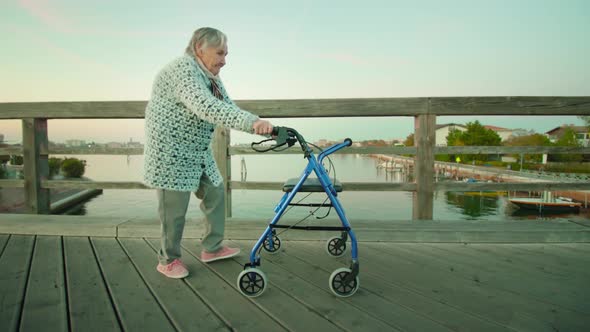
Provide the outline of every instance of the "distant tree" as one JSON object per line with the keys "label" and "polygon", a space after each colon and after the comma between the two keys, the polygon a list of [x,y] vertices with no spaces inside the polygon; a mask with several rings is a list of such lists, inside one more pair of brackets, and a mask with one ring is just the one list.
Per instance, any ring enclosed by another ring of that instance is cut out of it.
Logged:
{"label": "distant tree", "polygon": [[579,118],[580,118],[586,122],[586,125],[589,129],[590,131],[590,116],[579,116]]}
{"label": "distant tree", "polygon": [[53,176],[58,174],[60,170],[63,159],[59,158],[55,158],[51,157],[53,158],[49,158],[48,162],[49,170],[49,176]]}
{"label": "distant tree", "polygon": [[[549,139],[549,138],[544,135],[536,133],[538,134],[534,134],[525,136],[512,137],[503,144],[506,146],[551,146],[552,144]],[[542,154],[528,154],[524,156],[526,162],[542,162]],[[517,155],[511,155],[517,159],[521,156]]]}
{"label": "distant tree", "polygon": [[365,141],[365,146],[372,147],[386,147],[387,145],[387,143],[383,140],[367,140],[369,141]]}
{"label": "distant tree", "polygon": [[454,130],[451,130],[446,138],[448,147],[449,146],[465,146],[462,135],[463,133],[462,131],[457,129],[452,129]]}
{"label": "distant tree", "polygon": [[83,175],[85,171],[86,161],[84,160],[80,160],[76,158],[66,158],[61,164],[61,170],[65,177],[72,178],[79,178]]}
{"label": "distant tree", "polygon": [[10,161],[11,165],[23,165],[24,161],[24,160],[23,156],[19,155],[11,155]]}
{"label": "distant tree", "polygon": [[[567,128],[561,136],[555,143],[555,146],[566,147],[579,147],[580,145],[576,138],[576,132],[571,128]],[[551,159],[555,161],[564,162],[579,162],[583,160],[583,156],[580,154],[558,154],[556,155],[551,155]]]}
{"label": "distant tree", "polygon": [[[492,130],[486,128],[478,121],[466,123],[467,131],[452,130],[447,137],[447,146],[501,146],[501,139],[499,135]],[[488,155],[482,155],[460,154],[459,156],[463,162],[469,162],[473,160],[486,161],[488,160]],[[450,160],[454,160],[457,156],[453,155]]]}
{"label": "distant tree", "polygon": [[497,133],[492,130],[486,128],[477,121],[473,122],[467,123],[467,130],[462,133],[461,138],[466,146],[497,146],[501,145],[501,138]]}
{"label": "distant tree", "polygon": [[414,147],[414,135],[413,133],[409,135],[408,135],[403,143],[406,146]]}

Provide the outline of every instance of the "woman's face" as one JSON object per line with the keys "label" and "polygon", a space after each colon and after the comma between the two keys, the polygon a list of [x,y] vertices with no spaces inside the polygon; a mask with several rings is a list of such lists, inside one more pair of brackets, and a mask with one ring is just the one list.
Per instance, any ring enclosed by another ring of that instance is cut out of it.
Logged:
{"label": "woman's face", "polygon": [[199,58],[205,66],[213,75],[217,76],[222,68],[225,64],[225,58],[228,53],[228,49],[226,44],[224,44],[216,47],[210,46],[201,49],[199,44],[197,47],[196,53]]}

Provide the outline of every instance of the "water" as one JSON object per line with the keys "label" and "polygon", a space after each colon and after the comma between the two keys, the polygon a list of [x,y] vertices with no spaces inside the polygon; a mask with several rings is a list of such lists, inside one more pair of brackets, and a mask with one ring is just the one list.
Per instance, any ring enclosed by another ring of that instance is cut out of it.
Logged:
{"label": "water", "polygon": [[[535,219],[552,219],[556,218],[578,220],[590,218],[588,210],[579,214],[552,215],[542,216],[535,214],[525,214],[509,203],[506,196],[487,193],[436,192],[434,199],[434,220],[484,220],[489,221]],[[408,220],[412,218],[412,192],[349,192],[345,191],[338,195],[350,220]],[[157,218],[157,200],[154,190],[139,190],[119,189],[117,190],[105,190],[102,194],[68,212],[77,215]],[[282,182],[289,178],[298,177],[307,163],[301,155],[276,155],[260,154],[256,155],[232,156],[232,180],[240,180],[241,176],[240,168],[241,158],[245,159],[248,181],[275,181]],[[85,155],[71,156],[88,161],[85,176],[96,181],[142,181],[143,155]],[[332,159],[338,180],[342,182],[352,181],[359,182],[400,182],[407,181],[406,175],[400,172],[392,173],[376,168],[377,160],[361,155],[332,155]],[[279,191],[257,190],[234,190],[232,194],[233,216],[239,218],[258,218],[267,220],[273,216],[273,210],[283,193]],[[198,198],[192,197],[187,214],[191,218],[201,217]],[[288,217],[301,218],[309,214],[310,207],[300,207],[289,210]],[[325,199],[325,195],[313,194],[303,202],[321,203]],[[322,217],[326,209],[322,209],[315,214]],[[334,210],[328,218],[337,218]],[[305,194],[296,195],[295,202]]]}

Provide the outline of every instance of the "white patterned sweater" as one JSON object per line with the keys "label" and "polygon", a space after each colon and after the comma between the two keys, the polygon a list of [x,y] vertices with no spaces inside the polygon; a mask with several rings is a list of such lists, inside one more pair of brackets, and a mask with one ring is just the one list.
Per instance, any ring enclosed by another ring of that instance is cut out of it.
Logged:
{"label": "white patterned sweater", "polygon": [[210,145],[214,130],[217,125],[251,133],[253,124],[258,118],[255,114],[239,109],[228,95],[220,80],[218,82],[224,100],[219,100],[212,94],[210,81],[192,56],[186,55],[176,59],[162,69],[154,81],[151,98],[146,107],[145,120],[146,144],[144,154],[144,183],[149,187],[180,191],[198,191],[201,176],[205,173],[216,187],[220,185],[223,180],[213,157]]}

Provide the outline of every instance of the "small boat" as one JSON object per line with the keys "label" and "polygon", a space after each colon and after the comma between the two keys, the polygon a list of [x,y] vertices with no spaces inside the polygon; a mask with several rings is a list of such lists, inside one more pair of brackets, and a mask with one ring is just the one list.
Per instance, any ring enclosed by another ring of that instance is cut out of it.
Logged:
{"label": "small boat", "polygon": [[541,212],[572,212],[577,213],[580,209],[582,204],[577,202],[573,202],[571,199],[562,197],[553,198],[551,193],[545,192],[543,197],[535,198],[512,198],[508,200],[517,206],[522,209],[533,210]]}

